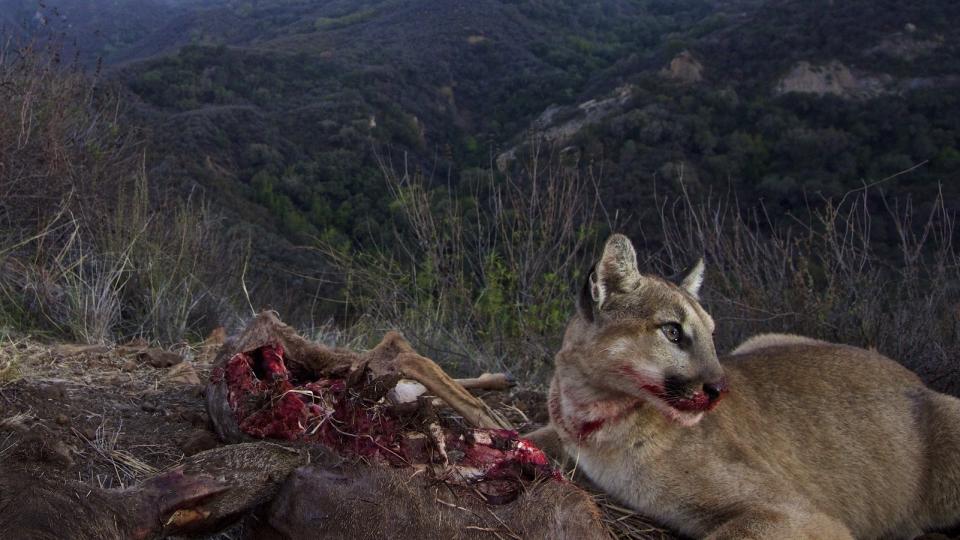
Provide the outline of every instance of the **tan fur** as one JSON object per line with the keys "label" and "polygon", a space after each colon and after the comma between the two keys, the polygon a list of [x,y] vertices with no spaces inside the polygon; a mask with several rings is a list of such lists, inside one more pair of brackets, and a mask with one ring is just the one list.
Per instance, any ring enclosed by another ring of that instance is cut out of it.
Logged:
{"label": "tan fur", "polygon": [[296,470],[257,524],[252,537],[258,540],[284,540],[410,538],[447,540],[456,539],[497,538],[603,540],[609,538],[598,508],[587,493],[569,483],[550,480],[526,485],[516,499],[508,504],[492,505],[485,502],[469,489],[452,487],[410,470],[344,463],[336,466],[314,465]]}
{"label": "tan fur", "polygon": [[[599,306],[594,295],[581,295],[581,312],[571,320],[556,359],[556,369],[550,392],[551,427],[531,434],[536,441],[563,447],[570,460],[596,484],[640,512],[659,519],[689,536],[716,538],[910,538],[921,531],[952,525],[960,521],[960,400],[931,391],[910,371],[876,352],[794,336],[768,335],[750,339],[721,362],[716,356],[712,341],[713,321],[695,299],[696,293],[651,276],[635,277],[636,270],[619,264],[630,278],[628,288],[615,276],[607,283],[588,285],[605,293]],[[669,376],[681,378],[683,395],[691,395],[722,372],[730,390],[711,411],[676,411],[656,388]],[[635,257],[625,238],[617,235],[608,243],[598,266]],[[671,317],[680,318],[688,341],[682,348],[666,339],[661,325]],[[650,384],[636,384],[622,373],[641,373]]]}
{"label": "tan fur", "polygon": [[742,354],[766,348],[780,346],[803,345],[826,344],[826,342],[803,336],[791,334],[768,333],[766,334],[760,334],[751,337],[736,347],[730,354],[733,355]]}

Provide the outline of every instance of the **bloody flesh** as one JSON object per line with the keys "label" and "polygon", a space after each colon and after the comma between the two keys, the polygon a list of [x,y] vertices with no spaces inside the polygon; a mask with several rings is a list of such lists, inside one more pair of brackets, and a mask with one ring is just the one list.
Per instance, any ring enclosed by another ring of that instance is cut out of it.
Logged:
{"label": "bloody flesh", "polygon": [[[282,345],[268,345],[249,352],[236,354],[213,374],[213,383],[226,383],[228,403],[242,431],[253,437],[318,443],[349,456],[356,456],[395,466],[445,464],[462,479],[491,485],[490,498],[496,502],[516,490],[499,484],[512,485],[519,481],[545,477],[561,478],[542,451],[510,430],[484,429],[457,429],[452,426],[441,426],[441,432],[431,437],[409,426],[408,419],[397,416],[384,400],[371,401],[363,398],[358,388],[349,388],[347,379],[321,377],[309,380],[294,376],[285,364]],[[438,449],[437,438],[442,439],[442,449]]]}

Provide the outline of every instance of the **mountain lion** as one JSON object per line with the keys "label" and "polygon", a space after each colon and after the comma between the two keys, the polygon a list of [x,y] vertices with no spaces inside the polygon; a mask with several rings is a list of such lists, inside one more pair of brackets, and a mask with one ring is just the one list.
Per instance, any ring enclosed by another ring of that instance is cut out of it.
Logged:
{"label": "mountain lion", "polygon": [[549,449],[560,450],[597,485],[636,509],[690,536],[714,538],[910,538],[922,531],[950,526],[960,521],[960,400],[928,389],[915,374],[877,352],[795,336],[770,334],[752,338],[719,361],[713,342],[714,322],[697,300],[703,277],[702,260],[678,285],[639,272],[634,248],[626,236],[612,235],[581,293],[578,312],[568,324],[549,393],[550,425],[529,436]]}

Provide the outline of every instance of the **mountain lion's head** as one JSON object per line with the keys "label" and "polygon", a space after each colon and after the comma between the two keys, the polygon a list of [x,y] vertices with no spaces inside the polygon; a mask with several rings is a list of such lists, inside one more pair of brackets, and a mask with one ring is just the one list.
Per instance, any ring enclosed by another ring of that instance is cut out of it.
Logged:
{"label": "mountain lion's head", "polygon": [[569,325],[557,360],[577,369],[597,397],[633,397],[651,404],[672,420],[691,425],[699,421],[703,414],[715,407],[727,390],[722,368],[718,361],[713,339],[714,322],[698,301],[698,293],[703,280],[704,265],[701,260],[678,285],[658,277],[640,274],[636,254],[629,238],[615,233],[607,240],[602,254],[581,291],[578,312]]}

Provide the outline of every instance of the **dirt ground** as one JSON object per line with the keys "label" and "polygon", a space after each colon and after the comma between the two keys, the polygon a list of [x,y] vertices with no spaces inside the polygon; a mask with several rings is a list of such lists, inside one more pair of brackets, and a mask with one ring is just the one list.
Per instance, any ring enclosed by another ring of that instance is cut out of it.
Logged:
{"label": "dirt ground", "polygon": [[25,341],[4,344],[0,350],[0,357],[8,365],[0,391],[0,421],[5,429],[0,434],[0,459],[37,475],[66,477],[92,483],[105,488],[124,487],[180,462],[185,456],[216,445],[217,441],[208,427],[200,383],[209,371],[209,359],[200,354],[191,354],[195,359],[167,367],[153,367],[139,347],[119,348],[67,346],[49,347]]}
{"label": "dirt ground", "polygon": [[[123,488],[180,463],[185,457],[220,445],[205,411],[203,395],[218,343],[160,351],[137,343],[121,346],[46,345],[28,340],[0,342],[0,461],[7,467],[55,480],[74,479],[104,488]],[[508,392],[487,392],[479,396],[523,431],[547,422],[544,394],[534,390],[515,388]],[[597,494],[612,534],[622,538],[672,538],[667,532]],[[242,538],[241,527],[235,527],[211,538]]]}

